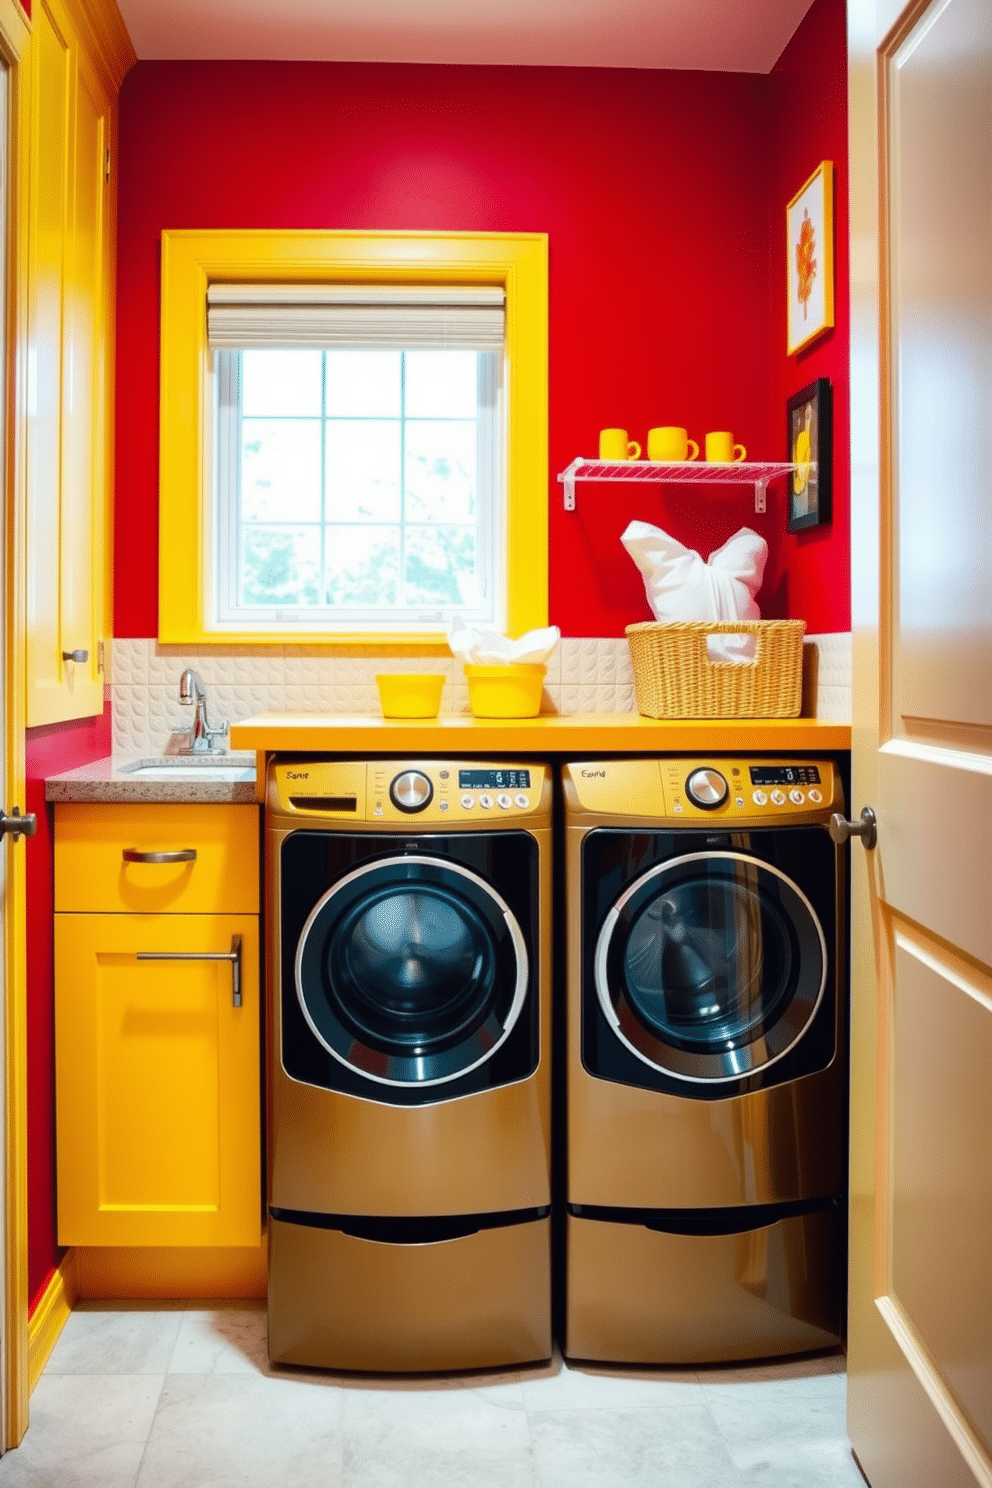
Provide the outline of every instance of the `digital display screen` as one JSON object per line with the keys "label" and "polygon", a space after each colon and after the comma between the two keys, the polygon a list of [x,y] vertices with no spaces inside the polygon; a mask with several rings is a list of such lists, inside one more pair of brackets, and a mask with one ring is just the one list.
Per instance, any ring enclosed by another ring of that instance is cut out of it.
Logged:
{"label": "digital display screen", "polygon": [[817,765],[783,765],[779,766],[754,766],[748,767],[752,786],[771,786],[781,785],[798,786],[820,785],[820,775]]}
{"label": "digital display screen", "polygon": [[506,791],[529,789],[531,781],[531,772],[525,769],[460,769],[459,774],[459,788],[464,789],[484,789]]}

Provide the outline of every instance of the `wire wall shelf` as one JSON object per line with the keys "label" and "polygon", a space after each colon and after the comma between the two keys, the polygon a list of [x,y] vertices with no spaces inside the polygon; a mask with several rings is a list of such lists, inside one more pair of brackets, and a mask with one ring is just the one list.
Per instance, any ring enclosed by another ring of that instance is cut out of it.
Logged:
{"label": "wire wall shelf", "polygon": [[[720,463],[701,461],[670,463],[647,461],[623,461],[613,462],[585,459],[579,457],[557,476],[564,487],[564,510],[575,510],[575,482],[624,482],[665,484],[746,484],[754,487],[756,512],[765,511],[767,485],[772,479],[789,474],[802,467],[790,463],[748,462]],[[815,464],[810,463],[809,470],[815,469]]]}

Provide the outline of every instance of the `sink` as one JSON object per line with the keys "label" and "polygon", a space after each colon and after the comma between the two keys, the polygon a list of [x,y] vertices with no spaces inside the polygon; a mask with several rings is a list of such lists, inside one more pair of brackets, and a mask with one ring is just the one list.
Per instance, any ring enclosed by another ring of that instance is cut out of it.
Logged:
{"label": "sink", "polygon": [[239,761],[224,756],[199,758],[184,756],[169,756],[154,760],[147,760],[121,765],[118,772],[134,779],[158,782],[253,782],[255,778],[255,762],[247,760]]}

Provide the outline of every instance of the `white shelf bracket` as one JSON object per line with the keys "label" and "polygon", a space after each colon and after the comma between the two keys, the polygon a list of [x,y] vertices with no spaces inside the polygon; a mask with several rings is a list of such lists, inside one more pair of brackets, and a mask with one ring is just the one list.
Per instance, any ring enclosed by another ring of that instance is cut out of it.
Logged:
{"label": "white shelf bracket", "polygon": [[765,513],[767,509],[767,480],[758,480],[755,484],[755,513]]}
{"label": "white shelf bracket", "polygon": [[575,472],[583,462],[581,459],[576,459],[558,476],[564,487],[564,510],[570,512],[575,510]]}

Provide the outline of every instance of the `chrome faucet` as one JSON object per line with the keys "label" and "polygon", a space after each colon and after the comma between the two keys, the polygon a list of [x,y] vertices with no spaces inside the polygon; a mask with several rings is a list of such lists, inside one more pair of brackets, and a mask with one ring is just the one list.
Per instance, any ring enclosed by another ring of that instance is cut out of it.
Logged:
{"label": "chrome faucet", "polygon": [[202,679],[195,670],[186,667],[180,679],[179,698],[182,703],[195,709],[187,744],[179,749],[180,754],[222,753],[223,749],[215,748],[213,740],[226,734],[229,725],[225,722],[212,729],[208,719],[206,693]]}

